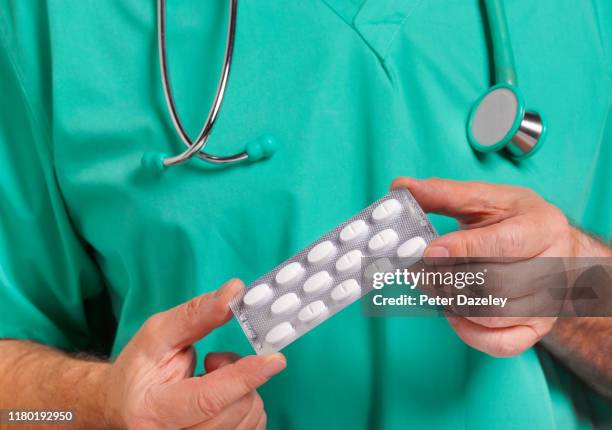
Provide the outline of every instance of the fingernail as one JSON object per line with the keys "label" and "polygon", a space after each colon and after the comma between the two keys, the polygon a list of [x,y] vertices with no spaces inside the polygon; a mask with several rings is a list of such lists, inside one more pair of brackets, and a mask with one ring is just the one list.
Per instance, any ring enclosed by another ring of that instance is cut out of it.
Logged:
{"label": "fingernail", "polygon": [[438,246],[434,246],[432,247],[427,249],[425,253],[425,257],[432,258],[445,258],[450,256],[449,251],[444,247]]}
{"label": "fingernail", "polygon": [[237,292],[242,288],[242,283],[237,279],[231,279],[215,292],[215,297],[219,297],[225,294],[230,294],[231,298],[238,293]]}
{"label": "fingernail", "polygon": [[391,185],[391,189],[393,190],[399,188],[409,188],[414,185],[416,180],[414,178],[408,177],[399,177],[394,180]]}
{"label": "fingernail", "polygon": [[284,356],[280,353],[276,353],[268,356],[264,364],[261,369],[261,374],[267,378],[270,378],[283,370],[286,366],[286,360]]}

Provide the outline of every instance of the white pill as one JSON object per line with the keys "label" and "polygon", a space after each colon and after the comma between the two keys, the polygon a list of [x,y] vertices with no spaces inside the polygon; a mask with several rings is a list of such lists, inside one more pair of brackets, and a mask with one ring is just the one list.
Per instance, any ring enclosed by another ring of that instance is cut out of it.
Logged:
{"label": "white pill", "polygon": [[345,243],[356,239],[362,237],[366,235],[369,229],[367,223],[363,220],[356,220],[344,227],[341,231],[339,235],[341,241]]}
{"label": "white pill", "polygon": [[353,272],[359,270],[361,266],[361,260],[363,256],[362,252],[359,250],[352,250],[344,255],[336,261],[336,267],[337,271],[341,273],[348,272]]}
{"label": "white pill", "polygon": [[246,306],[251,307],[256,307],[261,305],[269,301],[273,297],[273,292],[269,285],[264,283],[251,288],[246,293],[243,298],[243,302]]}
{"label": "white pill", "polygon": [[388,199],[377,206],[372,213],[372,218],[375,222],[379,223],[391,220],[402,211],[402,206],[400,202],[396,199]]}
{"label": "white pill", "polygon": [[278,284],[282,287],[290,285],[296,282],[303,276],[304,270],[300,263],[296,262],[293,262],[282,268],[276,275],[275,279]]}
{"label": "white pill", "polygon": [[421,258],[427,245],[427,244],[423,238],[419,236],[417,236],[406,241],[398,247],[397,252],[397,256],[401,258],[411,258],[409,257],[417,258]]}
{"label": "white pill", "polygon": [[295,293],[287,293],[277,299],[271,306],[271,312],[275,315],[280,315],[289,313],[297,309],[300,305],[300,300]]}
{"label": "white pill", "polygon": [[292,325],[288,322],[284,322],[275,326],[270,330],[268,332],[265,337],[266,342],[275,345],[277,345],[285,342],[295,335],[295,331]]}
{"label": "white pill", "polygon": [[348,279],[335,287],[332,291],[331,296],[335,303],[339,303],[343,302],[352,297],[358,296],[361,290],[359,285],[355,279]]}
{"label": "white pill", "polygon": [[321,299],[313,302],[305,307],[301,309],[298,315],[298,319],[303,323],[309,323],[322,318],[328,314],[327,308]]}
{"label": "white pill", "polygon": [[368,243],[368,247],[371,252],[381,252],[389,249],[395,246],[398,240],[398,236],[396,232],[392,229],[385,229],[372,237]]}
{"label": "white pill", "polygon": [[326,271],[320,271],[309,277],[304,283],[303,288],[304,292],[308,294],[317,294],[327,290],[331,287],[333,281],[331,275]]}
{"label": "white pill", "polygon": [[334,256],[336,252],[336,248],[331,241],[327,240],[318,244],[310,250],[307,256],[308,262],[311,264],[315,264],[324,263],[330,260]]}

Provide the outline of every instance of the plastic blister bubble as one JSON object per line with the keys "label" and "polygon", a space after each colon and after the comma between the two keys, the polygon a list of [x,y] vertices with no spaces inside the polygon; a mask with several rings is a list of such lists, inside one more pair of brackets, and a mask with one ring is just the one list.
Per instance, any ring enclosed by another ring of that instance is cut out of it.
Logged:
{"label": "plastic blister bubble", "polygon": [[[361,285],[369,271],[385,271],[391,268],[389,258],[396,257],[419,259],[425,247],[437,234],[420,207],[406,189],[396,189],[339,225],[299,252],[256,280],[231,302],[230,306],[240,325],[257,354],[268,354],[278,351],[305,334],[369,292],[369,285]],[[361,267],[362,262],[368,260],[368,267]],[[362,257],[377,257],[373,262]]]}

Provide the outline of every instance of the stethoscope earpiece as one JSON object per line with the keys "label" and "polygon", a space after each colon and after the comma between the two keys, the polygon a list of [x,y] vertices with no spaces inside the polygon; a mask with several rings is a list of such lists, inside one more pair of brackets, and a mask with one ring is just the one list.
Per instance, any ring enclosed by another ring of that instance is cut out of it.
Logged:
{"label": "stethoscope earpiece", "polygon": [[141,166],[146,170],[152,172],[159,173],[163,172],[166,167],[163,161],[167,158],[167,154],[160,152],[148,151],[143,154],[141,161]]}
{"label": "stethoscope earpiece", "polygon": [[247,160],[252,162],[261,160],[267,158],[269,158],[276,152],[277,146],[276,140],[271,136],[263,136],[260,138],[255,140],[248,143],[245,148],[245,152],[248,154]]}
{"label": "stethoscope earpiece", "polygon": [[524,101],[518,87],[503,82],[491,88],[477,100],[470,113],[467,131],[469,142],[475,150],[482,152],[491,152],[506,149],[513,158],[521,159],[533,155],[540,146],[544,138],[545,128],[542,118],[537,112],[526,112]]}
{"label": "stethoscope earpiece", "polygon": [[[277,149],[277,140],[272,136],[266,135],[249,142],[245,146],[244,150],[238,154],[243,154],[241,160],[252,162],[255,162],[269,158],[273,156]],[[168,155],[161,152],[148,151],[144,153],[141,159],[141,164],[144,169],[151,172],[162,173],[169,165],[166,160],[168,160]]]}

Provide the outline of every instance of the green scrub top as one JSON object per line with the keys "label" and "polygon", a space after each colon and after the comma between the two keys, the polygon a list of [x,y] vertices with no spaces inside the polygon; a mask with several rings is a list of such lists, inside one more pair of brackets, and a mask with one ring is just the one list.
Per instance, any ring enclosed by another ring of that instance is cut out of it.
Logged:
{"label": "green scrub top", "polygon": [[[612,151],[611,80],[612,3],[606,0],[505,0],[520,84],[529,108],[545,114],[549,128],[546,143],[534,157],[517,164],[500,154],[476,155],[466,140],[466,122],[471,105],[490,85],[488,41],[478,0],[314,0],[308,1],[240,0],[234,61],[226,97],[209,143],[210,152],[227,154],[242,150],[247,142],[267,133],[277,138],[279,149],[271,160],[219,169],[197,162],[167,169],[160,177],[140,166],[142,155],[149,150],[173,154],[182,149],[166,110],[158,70],[155,1],[1,0],[0,23],[0,336],[29,339],[69,350],[89,349],[108,335],[115,357],[148,316],[218,287],[231,276],[251,282],[383,194],[394,177],[402,175],[486,181],[528,186],[564,211],[577,226],[610,239],[612,231],[611,164]],[[443,318],[365,318],[357,303],[285,349],[289,368],[261,389],[272,429],[537,428],[573,429],[611,426],[610,405],[537,347],[508,360],[492,358],[461,343]],[[168,42],[171,79],[180,112],[192,137],[198,133],[213,96],[224,49],[227,3],[185,0],[168,2]],[[253,351],[234,320],[196,345],[201,358],[210,350]],[[453,219],[431,216],[440,234],[457,228]],[[107,332],[116,319],[116,335]]]}

